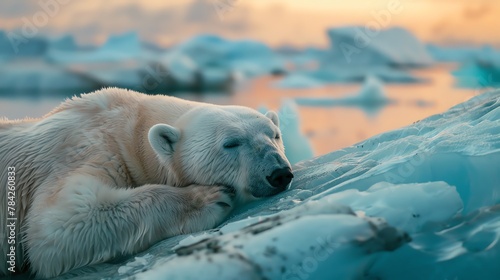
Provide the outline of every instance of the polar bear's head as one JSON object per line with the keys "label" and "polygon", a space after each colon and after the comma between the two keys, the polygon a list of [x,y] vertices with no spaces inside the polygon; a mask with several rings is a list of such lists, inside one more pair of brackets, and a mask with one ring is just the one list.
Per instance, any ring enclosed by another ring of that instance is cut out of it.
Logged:
{"label": "polar bear's head", "polygon": [[183,186],[191,184],[208,185],[226,185],[234,188],[240,198],[246,200],[252,197],[263,197],[276,194],[286,189],[293,177],[290,164],[285,156],[283,143],[280,134],[278,116],[273,112],[269,112],[265,115],[249,108],[237,106],[217,106],[203,106],[192,110],[182,116],[173,126],[165,124],[157,124],[151,128],[148,135],[150,144],[160,160],[175,172],[177,179],[176,185]]}

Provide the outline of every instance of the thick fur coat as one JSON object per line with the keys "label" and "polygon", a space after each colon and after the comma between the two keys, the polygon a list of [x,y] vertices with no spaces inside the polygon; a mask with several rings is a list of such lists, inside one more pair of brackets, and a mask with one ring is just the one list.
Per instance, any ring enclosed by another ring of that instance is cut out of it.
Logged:
{"label": "thick fur coat", "polygon": [[[236,204],[260,197],[272,195],[285,189],[291,180],[290,165],[285,157],[276,114],[271,112],[265,116],[252,109],[236,106],[221,106],[187,101],[173,97],[144,95],[136,92],[113,88],[109,88],[66,101],[43,118],[17,121],[0,120],[0,183],[3,189],[14,179],[16,193],[0,192],[0,227],[4,230],[9,223],[7,219],[7,198],[14,194],[16,223],[15,230],[16,271],[28,270],[42,278],[57,276],[74,268],[106,261],[120,255],[131,254],[145,249],[160,240],[171,236],[213,228],[224,220]],[[0,244],[0,276],[9,274],[7,261],[10,248],[7,231]],[[8,168],[15,168],[15,176],[9,179]]]}

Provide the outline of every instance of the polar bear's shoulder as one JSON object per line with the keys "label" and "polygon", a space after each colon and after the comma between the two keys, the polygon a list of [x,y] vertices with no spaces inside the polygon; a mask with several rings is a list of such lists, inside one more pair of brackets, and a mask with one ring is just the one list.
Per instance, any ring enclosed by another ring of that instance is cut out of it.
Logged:
{"label": "polar bear's shoulder", "polygon": [[140,115],[144,118],[157,118],[163,122],[176,119],[184,113],[195,107],[209,104],[195,102],[164,95],[148,95],[134,91],[125,89],[111,87],[73,97],[66,100],[47,114],[40,118],[28,118],[16,120],[9,120],[5,118],[0,118],[0,129],[8,129],[14,126],[26,125],[47,119],[58,113],[64,113],[68,116],[83,119],[100,115],[105,118],[113,116],[117,116],[116,112],[122,112],[124,116],[129,116],[134,114]]}
{"label": "polar bear's shoulder", "polygon": [[49,116],[60,112],[69,110],[78,112],[89,113],[97,113],[113,109],[115,107],[122,107],[137,104],[144,95],[134,91],[118,88],[105,88],[91,93],[81,94],[81,96],[68,99],[45,116]]}

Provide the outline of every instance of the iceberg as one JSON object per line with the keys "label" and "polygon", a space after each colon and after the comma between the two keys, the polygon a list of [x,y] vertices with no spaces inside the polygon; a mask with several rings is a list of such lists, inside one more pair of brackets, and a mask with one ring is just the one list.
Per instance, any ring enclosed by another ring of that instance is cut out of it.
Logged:
{"label": "iceberg", "polygon": [[278,114],[280,121],[280,128],[285,149],[285,153],[290,163],[294,164],[300,161],[312,158],[313,154],[312,146],[309,140],[300,130],[300,117],[296,103],[292,100],[285,100],[282,104],[278,112]]}
{"label": "iceberg", "polygon": [[[96,49],[83,51],[83,50],[76,51],[72,49],[62,49],[54,48],[49,51],[46,56],[47,60],[54,63],[88,63],[111,62],[117,62],[127,60],[133,60],[139,58],[141,49],[141,44],[137,33],[133,32],[129,32],[121,35],[113,35],[109,37],[105,44]],[[63,42],[59,42],[59,44],[68,45],[67,39],[63,39]]]}
{"label": "iceberg", "polygon": [[32,94],[37,92],[52,91],[54,93],[58,91],[63,92],[68,90],[91,91],[98,87],[98,84],[79,74],[68,70],[62,67],[55,67],[40,59],[33,59],[26,61],[20,61],[12,60],[6,63],[0,64],[0,93],[16,93],[23,92]]}
{"label": "iceberg", "polygon": [[231,90],[236,82],[244,79],[269,74],[284,72],[284,66],[282,62],[272,50],[260,42],[248,40],[236,41],[230,41],[214,35],[201,35],[192,38],[174,47],[159,57],[148,58],[151,62],[160,64],[168,74],[171,87],[177,90],[195,90],[199,91],[208,90]]}
{"label": "iceberg", "polygon": [[[387,83],[414,83],[423,82],[427,80],[415,76],[408,72],[408,68],[423,67],[431,66],[434,62],[424,45],[412,34],[408,30],[398,27],[391,28],[374,32],[373,29],[369,32],[362,27],[353,26],[328,29],[327,34],[330,40],[330,48],[325,51],[307,51],[287,57],[291,62],[298,61],[295,65],[298,70],[295,76],[290,76],[281,81],[276,85],[287,87],[315,87],[317,83],[303,82],[306,78],[326,84],[331,83],[362,82],[368,76],[373,76]],[[312,59],[318,63],[315,68],[303,66],[306,61],[310,67]]]}
{"label": "iceberg", "polygon": [[452,72],[456,79],[456,86],[468,88],[477,88],[498,87],[500,84],[500,52],[490,47],[484,47],[475,57],[473,60],[464,62],[460,67]]}
{"label": "iceberg", "polygon": [[28,40],[21,35],[22,33],[16,30],[14,30],[7,32],[0,29],[0,61],[4,60],[8,60],[16,58],[33,57],[39,57],[45,54],[47,50],[49,45],[48,40],[42,37],[38,36],[33,37]]}
{"label": "iceberg", "polygon": [[283,78],[274,83],[273,86],[280,88],[291,89],[316,88],[321,87],[335,83],[359,83],[365,81],[367,77],[371,76],[386,83],[421,83],[429,81],[424,78],[416,77],[406,71],[399,69],[395,69],[385,66],[348,67],[337,68],[334,66],[323,66],[317,69],[296,71],[288,74]]}
{"label": "iceberg", "polygon": [[442,46],[430,44],[427,45],[427,49],[432,58],[436,61],[441,62],[467,62],[472,61],[481,53],[481,48],[469,47],[460,47]]}
{"label": "iceberg", "polygon": [[144,252],[107,263],[81,268],[63,275],[58,279],[121,279],[129,277],[136,279],[198,279],[201,275],[206,279],[460,279],[496,279],[500,273],[498,262],[500,252],[500,90],[479,95],[440,114],[432,116],[406,127],[378,135],[349,147],[312,159],[302,161],[294,165],[295,178],[290,189],[277,195],[236,209],[226,222],[215,229],[166,239]]}
{"label": "iceberg", "polygon": [[486,62],[478,61],[474,61],[465,63],[456,69],[451,72],[455,79],[455,85],[462,88],[479,89],[491,87],[498,87],[500,84],[500,68],[495,66],[493,61]]}
{"label": "iceberg", "polygon": [[49,51],[53,50],[68,51],[75,51],[79,48],[75,41],[74,37],[71,35],[67,35],[56,38],[50,41],[49,47]]}
{"label": "iceberg", "polygon": [[329,63],[353,65],[380,65],[404,67],[422,67],[429,66],[434,62],[422,43],[412,34],[407,30],[401,27],[397,27],[376,31],[359,26],[347,26],[338,28],[329,29],[327,33],[331,44],[331,60],[324,63]]}
{"label": "iceberg", "polygon": [[0,30],[0,62],[2,61],[6,61],[12,59],[15,55],[15,54],[10,41],[5,31]]}
{"label": "iceberg", "polygon": [[200,65],[188,55],[174,51],[172,52],[168,52],[157,59],[156,64],[162,68],[163,68],[166,75],[167,88],[175,90],[193,90],[197,91],[212,90],[218,90],[227,91],[232,89],[235,81],[237,80],[237,76],[235,72],[219,65],[210,65],[204,66]]}
{"label": "iceberg", "polygon": [[185,56],[192,60],[200,69],[208,67],[225,69],[229,72],[238,73],[244,77],[253,77],[267,74],[280,73],[285,71],[283,61],[268,47],[264,44],[259,42],[250,40],[230,41],[214,35],[201,35],[192,38],[174,47],[171,51],[173,55]]}
{"label": "iceberg", "polygon": [[[308,49],[291,53],[280,54],[291,66],[289,71],[292,73],[276,83],[275,86],[285,88],[312,88],[333,83],[353,83],[363,82],[367,76],[373,76],[386,83],[416,83],[427,82],[427,79],[414,76],[406,68],[417,66],[417,65],[407,62],[403,62],[402,57],[412,57],[413,51],[401,51],[404,55],[393,54],[396,56],[394,62],[387,58],[381,58],[380,55],[366,50],[371,47],[371,41],[365,41],[366,45],[359,47],[353,46],[352,52],[342,53],[342,49],[337,46],[332,42],[331,48],[323,50],[319,49]],[[358,55],[365,51],[369,53],[370,59],[364,58],[357,60],[353,59]],[[348,41],[341,41],[336,43],[337,45],[350,46]],[[431,64],[426,57],[423,64],[418,66],[426,66]],[[336,32],[337,29],[332,29],[328,32]],[[417,49],[420,49],[420,44],[416,44]],[[425,53],[421,56],[428,57]],[[356,36],[354,40],[360,40]],[[410,37],[414,36],[408,33]]]}

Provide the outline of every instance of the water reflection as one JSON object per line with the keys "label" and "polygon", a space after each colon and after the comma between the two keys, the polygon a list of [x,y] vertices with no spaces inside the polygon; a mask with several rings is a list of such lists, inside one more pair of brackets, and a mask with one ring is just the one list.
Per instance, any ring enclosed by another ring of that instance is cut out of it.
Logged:
{"label": "water reflection", "polygon": [[[390,105],[376,106],[376,111],[366,114],[364,108],[340,106],[319,106],[314,107],[306,106],[298,106],[301,132],[309,138],[315,155],[321,155],[350,145],[377,134],[407,125],[431,115],[439,113],[478,94],[480,90],[472,89],[461,89],[453,87],[454,79],[449,73],[455,67],[446,65],[428,69],[413,71],[416,75],[433,81],[429,83],[409,85],[405,84],[396,84],[384,85],[384,91],[388,100],[391,100]],[[361,85],[355,84],[334,85],[311,89],[280,89],[272,86],[279,78],[269,76],[256,79],[233,93],[196,93],[192,92],[176,93],[175,95],[181,98],[224,105],[231,104],[248,106],[254,108],[265,107],[277,111],[286,100],[305,98],[328,99],[349,97],[349,93],[358,93]],[[41,91],[33,92],[0,93],[0,116],[12,119],[27,117],[40,117],[49,112],[65,99],[84,92],[79,89],[74,91],[62,92],[45,92]]]}

